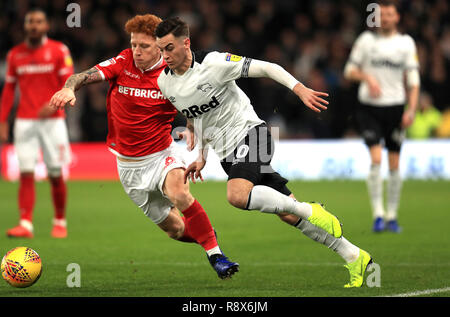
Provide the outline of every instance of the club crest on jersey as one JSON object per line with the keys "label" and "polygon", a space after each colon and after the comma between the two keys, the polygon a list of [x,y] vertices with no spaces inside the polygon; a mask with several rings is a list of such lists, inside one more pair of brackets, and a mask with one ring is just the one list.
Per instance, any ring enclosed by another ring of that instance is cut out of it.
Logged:
{"label": "club crest on jersey", "polygon": [[241,60],[242,58],[242,56],[235,55],[228,53],[226,55],[226,61],[230,61],[237,62]]}
{"label": "club crest on jersey", "polygon": [[208,90],[212,89],[212,85],[209,83],[204,83],[206,84],[201,84],[197,86],[197,89],[203,91],[203,92],[207,92]]}
{"label": "club crest on jersey", "polygon": [[214,95],[209,103],[206,103],[199,106],[197,105],[193,105],[187,108],[182,110],[182,113],[189,119],[197,118],[197,117],[202,115],[207,112],[208,112],[212,109],[214,109],[220,105],[219,101],[217,100],[215,96]]}

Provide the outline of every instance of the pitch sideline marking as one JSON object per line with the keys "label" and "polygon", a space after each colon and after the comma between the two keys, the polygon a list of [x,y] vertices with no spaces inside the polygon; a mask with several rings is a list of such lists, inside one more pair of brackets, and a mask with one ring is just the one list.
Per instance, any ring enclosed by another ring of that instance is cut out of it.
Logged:
{"label": "pitch sideline marking", "polygon": [[437,293],[450,292],[450,287],[443,287],[445,288],[433,289],[429,289],[421,291],[417,291],[406,293],[397,294],[391,295],[387,295],[381,297],[411,297],[418,296],[435,294]]}

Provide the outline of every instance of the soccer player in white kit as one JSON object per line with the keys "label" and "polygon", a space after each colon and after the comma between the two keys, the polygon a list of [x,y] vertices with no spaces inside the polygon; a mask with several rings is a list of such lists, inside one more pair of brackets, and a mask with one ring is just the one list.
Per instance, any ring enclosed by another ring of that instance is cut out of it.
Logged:
{"label": "soccer player in white kit", "polygon": [[54,238],[63,238],[67,237],[66,209],[67,191],[65,181],[62,174],[62,167],[70,162],[70,148],[64,110],[54,110],[49,105],[50,97],[62,87],[65,81],[73,72],[73,65],[69,50],[63,43],[47,38],[49,26],[46,14],[40,9],[33,9],[26,13],[24,27],[26,35],[24,42],[12,48],[8,54],[6,79],[2,94],[0,109],[0,141],[5,143],[8,139],[9,126],[8,118],[13,106],[16,85],[20,90],[20,99],[14,124],[14,147],[18,158],[20,173],[18,199],[20,218],[19,224],[6,232],[7,236],[11,237],[30,238],[34,237],[33,216],[36,197],[34,177],[34,171],[41,149],[51,187],[51,192],[54,208],[53,228],[51,234]]}
{"label": "soccer player in white kit", "polygon": [[221,159],[221,166],[228,175],[227,196],[229,203],[238,208],[246,210],[258,210],[262,212],[276,214],[285,222],[299,229],[310,238],[323,244],[339,254],[345,261],[350,274],[350,282],[344,287],[361,287],[367,266],[372,262],[371,256],[365,251],[355,246],[342,236],[341,226],[337,218],[324,209],[321,204],[315,203],[298,202],[286,186],[287,180],[272,169],[270,162],[273,155],[273,142],[265,122],[257,116],[249,99],[234,81],[242,77],[268,77],[282,84],[293,91],[308,107],[317,112],[326,109],[327,101],[321,98],[328,94],[311,90],[300,83],[279,65],[226,53],[213,52],[207,53],[198,52],[193,53],[190,48],[189,29],[186,23],[178,18],[170,18],[159,24],[155,32],[158,45],[168,66],[159,76],[158,83],[161,91],[188,120],[188,130],[193,131],[188,142],[188,149],[192,149],[194,145],[193,138],[197,137],[199,148],[199,158],[188,166],[184,178],[202,178],[201,171],[206,163],[205,150],[210,146]]}
{"label": "soccer player in white kit", "polygon": [[[399,33],[397,29],[400,16],[394,3],[390,1],[383,1],[379,3],[381,25],[374,31],[365,31],[357,39],[354,44],[348,61],[345,67],[344,74],[347,79],[360,83],[358,94],[359,105],[356,117],[363,138],[369,149],[371,160],[370,171],[367,180],[367,184],[372,208],[374,232],[381,232],[386,229],[398,233],[401,229],[398,224],[397,213],[402,183],[399,170],[399,162],[401,145],[405,135],[405,129],[413,123],[418,102],[420,79],[418,70],[419,66],[414,40],[408,35]],[[381,166],[383,145],[388,149],[389,174],[387,182],[387,201],[385,210],[383,200],[383,179],[380,167]],[[380,142],[384,138],[384,145]]]}

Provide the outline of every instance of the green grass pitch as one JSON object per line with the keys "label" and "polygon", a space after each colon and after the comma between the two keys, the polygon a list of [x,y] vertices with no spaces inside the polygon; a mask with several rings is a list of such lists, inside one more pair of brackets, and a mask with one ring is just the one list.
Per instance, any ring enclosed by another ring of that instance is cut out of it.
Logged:
{"label": "green grass pitch", "polygon": [[[359,289],[344,289],[343,285],[348,281],[348,273],[341,258],[335,253],[305,237],[300,231],[281,222],[276,216],[252,211],[242,211],[234,208],[226,202],[226,185],[223,181],[191,185],[191,191],[206,209],[217,232],[221,248],[231,259],[240,263],[240,271],[231,280],[219,280],[207,261],[206,255],[200,246],[171,240],[138,209],[125,194],[119,182],[68,182],[68,219],[69,235],[67,239],[52,239],[50,235],[53,212],[48,182],[37,183],[37,198],[34,216],[35,236],[33,240],[7,238],[4,231],[17,224],[17,183],[0,181],[0,254],[16,246],[29,246],[39,253],[43,261],[43,273],[39,281],[30,288],[16,289],[1,280],[0,297],[55,297],[246,297],[325,297],[384,296],[436,289],[442,291],[418,293],[424,296],[450,296],[450,181],[404,181],[399,214],[403,232],[399,234],[388,233],[374,234],[371,230],[372,221],[365,183],[356,181],[289,182],[289,186],[299,200],[323,202],[341,220],[346,238],[369,252],[380,266],[380,287],[369,287],[365,285]],[[66,270],[69,263],[78,263],[81,269],[81,287],[68,288],[66,281],[70,273]]]}

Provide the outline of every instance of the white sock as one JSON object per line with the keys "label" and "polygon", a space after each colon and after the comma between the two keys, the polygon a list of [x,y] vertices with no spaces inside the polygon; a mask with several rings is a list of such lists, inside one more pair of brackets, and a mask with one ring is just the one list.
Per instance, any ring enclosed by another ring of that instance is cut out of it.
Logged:
{"label": "white sock", "polygon": [[66,219],[59,219],[53,218],[53,225],[61,226],[63,227],[67,227],[67,223]]}
{"label": "white sock", "polygon": [[369,174],[367,180],[367,186],[370,200],[372,208],[373,218],[384,217],[383,198],[383,181],[381,173],[381,166],[378,164],[371,165]]}
{"label": "white sock", "polygon": [[281,193],[270,187],[261,185],[255,185],[249,195],[247,206],[247,210],[259,210],[265,213],[272,213],[277,214],[283,212],[291,213],[303,219],[306,219],[312,215],[312,206],[307,203],[299,202],[292,198]]}
{"label": "white sock", "polygon": [[336,238],[328,233],[324,230],[312,224],[306,220],[302,220],[294,226],[301,230],[303,234],[315,241],[320,243],[326,246],[330,249],[334,251],[343,258],[346,263],[350,263],[355,261],[359,256],[359,248],[354,245],[342,236],[341,238]]}
{"label": "white sock", "polygon": [[389,174],[387,185],[387,215],[386,217],[387,221],[397,219],[397,212],[399,203],[402,184],[402,180],[400,176],[399,169],[395,170],[391,170]]}
{"label": "white sock", "polygon": [[221,250],[220,250],[219,246],[217,246],[211,249],[207,250],[206,251],[206,252],[208,256],[209,257],[215,254],[222,254]]}
{"label": "white sock", "polygon": [[32,232],[33,232],[33,225],[31,221],[23,219],[21,219],[19,223],[20,226],[24,227],[28,230]]}

